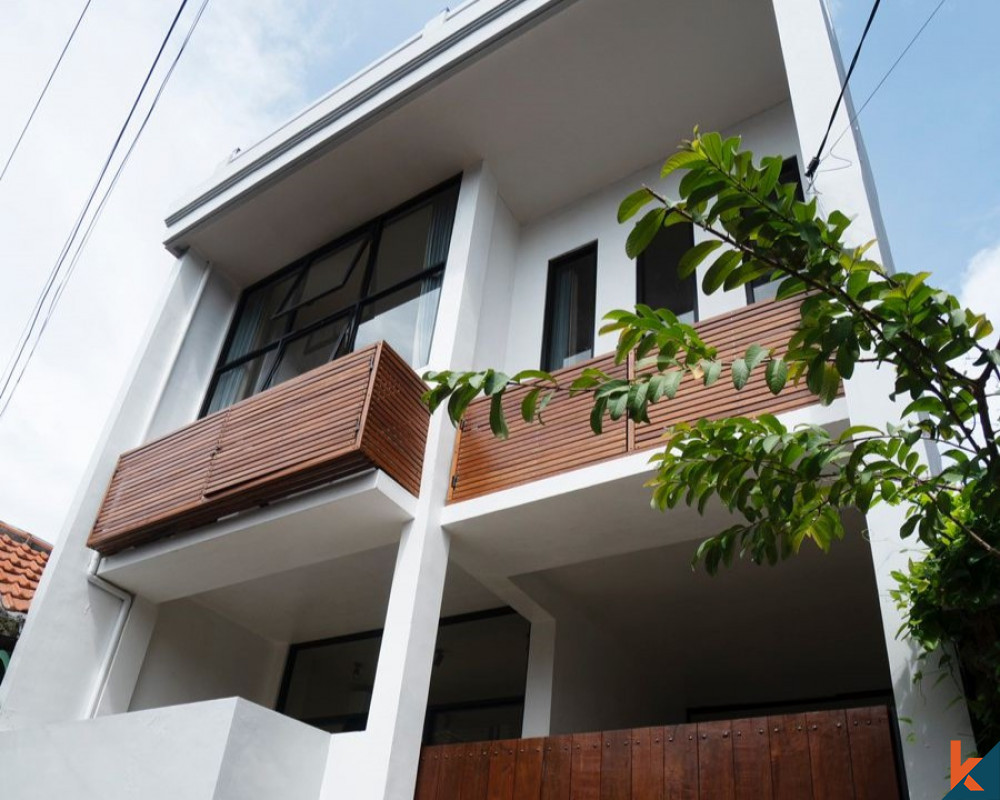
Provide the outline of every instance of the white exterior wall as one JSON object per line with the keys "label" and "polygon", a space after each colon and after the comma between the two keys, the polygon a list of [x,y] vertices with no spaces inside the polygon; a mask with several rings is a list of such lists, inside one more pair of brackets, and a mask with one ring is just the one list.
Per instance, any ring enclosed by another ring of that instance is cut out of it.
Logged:
{"label": "white exterior wall", "polygon": [[[594,355],[612,352],[617,338],[613,335],[599,336],[602,315],[615,308],[632,308],[636,302],[636,265],[625,254],[625,242],[632,224],[618,225],[616,215],[621,199],[644,184],[676,198],[679,174],[660,179],[661,159],[636,174],[630,175],[551,215],[521,227],[516,238],[506,214],[500,213],[500,227],[505,236],[496,242],[490,266],[490,293],[482,313],[481,331],[489,333],[489,341],[480,341],[476,365],[501,367],[510,373],[540,366],[548,269],[551,260],[591,242],[597,241],[597,295],[594,340]],[[759,154],[797,155],[798,150],[790,105],[783,104],[735,125],[726,133],[743,135],[745,144]],[[745,293],[742,288],[708,297],[701,291],[699,270],[698,306],[700,318],[707,318],[745,305]],[[494,341],[502,331],[506,336],[505,348]],[[705,235],[696,230],[695,241],[700,241]],[[509,280],[509,299],[504,295]],[[510,277],[501,272],[505,265]]]}

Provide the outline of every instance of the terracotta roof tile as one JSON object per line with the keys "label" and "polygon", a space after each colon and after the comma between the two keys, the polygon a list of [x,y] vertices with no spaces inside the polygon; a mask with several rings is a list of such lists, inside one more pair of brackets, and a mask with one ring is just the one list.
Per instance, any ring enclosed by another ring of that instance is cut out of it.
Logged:
{"label": "terracotta roof tile", "polygon": [[6,611],[16,613],[27,613],[43,571],[51,552],[51,545],[18,529],[0,522],[0,605]]}

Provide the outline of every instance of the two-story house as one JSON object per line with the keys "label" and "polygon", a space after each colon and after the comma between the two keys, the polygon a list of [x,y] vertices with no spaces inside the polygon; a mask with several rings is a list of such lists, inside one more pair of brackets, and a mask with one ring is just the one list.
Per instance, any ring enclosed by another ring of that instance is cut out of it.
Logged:
{"label": "two-story house", "polygon": [[[740,135],[755,153],[783,153],[791,181],[818,146],[842,81],[837,53],[820,0],[469,0],[230,161],[168,214],[166,246],[176,257],[169,284],[80,490],[0,692],[0,758],[4,797],[410,799],[495,798],[940,798],[947,789],[949,740],[969,735],[968,715],[952,682],[913,684],[918,653],[895,635],[902,618],[889,597],[892,570],[909,557],[898,537],[901,509],[845,512],[851,535],[826,555],[813,551],[773,569],[740,564],[713,579],[689,566],[696,542],[727,524],[723,510],[652,512],[644,483],[665,426],[707,415],[766,412],[834,428],[893,419],[887,376],[863,364],[833,404],[822,408],[803,387],[772,396],[763,386],[691,388],[655,408],[652,425],[617,422],[593,437],[585,397],[553,401],[544,426],[515,425],[505,443],[490,437],[484,406],[474,406],[460,431],[420,403],[425,368],[578,369],[594,362],[613,370],[613,338],[598,334],[602,312],[641,301],[683,314],[721,347],[780,342],[796,324],[796,301],[773,301],[767,284],[706,296],[696,280],[680,281],[672,267],[700,232],[673,226],[636,262],[627,258],[615,212],[622,197],[645,181],[671,194],[676,178],[659,179],[661,161],[695,126]],[[861,140],[850,129],[837,146],[838,164],[802,190],[854,216],[856,236],[885,242]]]}

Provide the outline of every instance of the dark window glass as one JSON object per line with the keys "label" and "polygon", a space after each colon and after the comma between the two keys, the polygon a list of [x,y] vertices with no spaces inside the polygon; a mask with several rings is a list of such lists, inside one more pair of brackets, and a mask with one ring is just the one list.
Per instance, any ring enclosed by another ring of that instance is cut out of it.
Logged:
{"label": "dark window glass", "polygon": [[697,321],[697,280],[694,274],[683,280],[679,277],[677,268],[681,257],[694,245],[693,226],[681,223],[661,229],[645,251],[639,257],[637,263],[637,287],[638,301],[655,309],[664,308],[670,310],[682,321],[690,323]]}
{"label": "dark window glass", "polygon": [[[746,284],[747,303],[750,304],[761,301],[775,299],[781,280],[771,280],[770,274],[761,276]],[[795,184],[795,198],[801,202],[805,199],[797,157],[792,157],[783,162],[779,178],[779,184]]]}
{"label": "dark window glass", "polygon": [[[530,623],[508,609],[499,610],[442,620],[438,631],[427,708],[424,739],[427,744],[520,737],[527,666]],[[278,711],[331,732],[363,730],[367,722],[381,642],[381,631],[291,646]]]}
{"label": "dark window glass", "polygon": [[322,248],[244,292],[202,413],[214,412],[356,349],[384,339],[415,367],[427,363],[460,186],[456,180]]}
{"label": "dark window glass", "polygon": [[550,262],[549,267],[542,360],[542,370],[556,370],[592,358],[593,351],[596,293],[596,266],[597,248],[595,244],[587,246]]}

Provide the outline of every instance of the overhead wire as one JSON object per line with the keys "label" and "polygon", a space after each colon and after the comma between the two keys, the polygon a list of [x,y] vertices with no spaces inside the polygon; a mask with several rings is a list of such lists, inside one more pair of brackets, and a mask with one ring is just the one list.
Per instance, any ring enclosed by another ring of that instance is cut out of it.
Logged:
{"label": "overhead wire", "polygon": [[850,80],[860,55],[862,48],[880,5],[881,0],[875,0],[861,37],[857,46],[846,74],[842,83],[840,91],[832,112],[823,137],[814,157],[810,160],[804,176],[811,179],[814,175],[820,163],[820,158],[825,147],[848,86]]}
{"label": "overhead wire", "polygon": [[50,73],[25,122],[3,167],[0,171],[0,181],[1,183],[22,143],[29,128],[50,87],[75,36],[93,0],[86,1]]}
{"label": "overhead wire", "polygon": [[845,128],[834,141],[827,156],[824,156],[820,163],[829,156],[833,155],[833,151],[846,134],[850,131],[861,114],[890,76],[946,2],[948,0],[940,0],[930,14],[876,85],[872,91],[853,115]]}
{"label": "overhead wire", "polygon": [[[48,277],[5,370],[0,387],[0,416],[6,411],[38,344],[38,340],[49,320],[86,241],[118,178],[160,96],[207,5],[208,0],[203,1],[183,42],[163,79],[145,118],[133,139],[128,151],[109,185],[65,275],[60,279],[62,269],[119,147],[188,2],[182,0],[177,11],[109,152],[85,203],[72,228]],[[49,303],[44,319],[41,314]]]}

